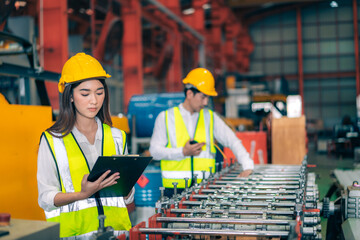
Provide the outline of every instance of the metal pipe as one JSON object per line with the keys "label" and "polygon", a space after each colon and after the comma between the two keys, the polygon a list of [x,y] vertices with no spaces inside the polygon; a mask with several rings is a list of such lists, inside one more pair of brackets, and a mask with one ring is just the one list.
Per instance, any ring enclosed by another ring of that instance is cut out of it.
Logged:
{"label": "metal pipe", "polygon": [[232,182],[227,181],[223,181],[219,180],[220,181],[216,181],[216,184],[230,184],[230,183],[235,185],[246,184],[250,185],[252,184],[256,184],[273,185],[281,185],[279,184],[286,185],[284,184],[291,185],[296,185],[300,183],[297,181],[256,181],[258,182],[250,181],[240,181],[242,180],[234,181],[230,181]]}
{"label": "metal pipe", "polygon": [[205,223],[226,224],[258,224],[271,225],[269,224],[276,225],[287,225],[291,223],[292,222],[296,223],[296,221],[294,220],[277,220],[271,219],[267,220],[263,219],[235,219],[213,218],[196,218],[180,217],[182,218],[174,217],[157,217],[156,221],[161,222],[175,222],[196,223]]}
{"label": "metal pipe", "polygon": [[251,178],[246,178],[228,177],[222,177],[221,180],[238,181],[295,181],[299,180],[299,176],[298,178],[293,178],[287,177],[289,178],[282,177],[278,176],[280,177],[267,177]]}
{"label": "metal pipe", "polygon": [[189,213],[198,214],[200,213],[207,214],[211,213],[215,214],[217,213],[221,214],[225,213],[232,214],[239,214],[256,215],[260,215],[264,214],[271,215],[294,215],[294,211],[289,211],[269,210],[232,210],[212,209],[171,209],[170,212],[173,213]]}
{"label": "metal pipe", "polygon": [[236,188],[235,186],[230,186],[230,187],[226,185],[218,185],[213,184],[208,186],[208,187],[213,189],[215,188],[219,188],[221,189],[226,187],[226,188],[247,189],[299,189],[299,186],[293,185],[272,185],[274,186],[268,185],[257,185],[253,186],[249,185],[239,186],[237,184]]}
{"label": "metal pipe", "polygon": [[[217,194],[222,194],[220,195],[216,195],[217,198],[222,197],[221,195],[223,195],[227,197],[236,197],[233,195],[244,194],[268,194],[284,194],[282,193],[291,194],[295,194],[299,191],[293,190],[286,190],[286,193],[284,189],[280,191],[281,190],[261,190],[245,189],[241,190],[225,189],[216,190],[212,189],[202,189],[201,192],[203,194],[208,194],[208,195],[216,193]],[[230,195],[225,195],[228,194]]]}
{"label": "metal pipe", "polygon": [[276,236],[279,237],[284,237],[288,236],[289,232],[287,231],[245,231],[227,230],[223,230],[201,229],[177,229],[155,228],[139,228],[139,231],[144,234],[161,234],[182,235],[187,235],[191,234],[198,235],[196,234],[203,235],[207,235],[216,236],[220,235],[235,236],[263,236],[272,237]]}
{"label": "metal pipe", "polygon": [[[248,178],[263,178],[276,177],[274,178],[281,177],[293,177],[298,178],[300,177],[300,173],[295,173],[291,174],[287,173],[281,174],[282,173],[277,174],[279,173],[254,173]],[[232,174],[227,174],[222,177],[222,179],[228,177],[236,178],[238,175],[238,173],[230,173]]]}
{"label": "metal pipe", "polygon": [[[258,195],[252,196],[246,195],[248,196],[240,195],[210,195],[212,194],[207,195],[195,194],[191,196],[196,199],[222,199],[226,198],[235,199],[264,199],[269,200],[267,199],[286,200],[295,200],[297,196],[293,195],[282,195],[278,196],[270,195]],[[232,201],[230,204],[233,203]]]}
{"label": "metal pipe", "polygon": [[181,26],[191,33],[193,35],[202,42],[204,42],[204,37],[194,29],[192,28],[184,21],[178,16],[171,11],[159,2],[155,0],[146,0],[150,3],[157,7],[157,9],[169,16],[170,18],[176,22]]}

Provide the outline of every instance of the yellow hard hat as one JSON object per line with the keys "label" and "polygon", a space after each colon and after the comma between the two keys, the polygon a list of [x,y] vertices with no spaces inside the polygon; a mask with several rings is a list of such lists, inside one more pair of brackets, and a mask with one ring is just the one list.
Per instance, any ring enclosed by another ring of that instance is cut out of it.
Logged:
{"label": "yellow hard hat", "polygon": [[66,83],[72,83],[83,80],[90,79],[103,79],[111,77],[111,75],[107,74],[101,65],[96,59],[91,56],[84,53],[78,53],[69,59],[64,65],[62,70],[61,77],[58,84],[59,93],[63,93]]}
{"label": "yellow hard hat", "polygon": [[185,79],[183,79],[183,83],[186,84],[190,84],[194,86],[198,90],[206,95],[211,96],[217,96],[218,94],[215,89],[215,81],[213,76],[210,71],[204,68],[196,68],[189,72]]}

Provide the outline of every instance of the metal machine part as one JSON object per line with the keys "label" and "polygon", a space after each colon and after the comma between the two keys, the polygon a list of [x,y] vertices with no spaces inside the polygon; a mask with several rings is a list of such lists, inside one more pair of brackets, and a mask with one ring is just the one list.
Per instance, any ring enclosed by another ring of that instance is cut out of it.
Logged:
{"label": "metal machine part", "polygon": [[98,216],[99,222],[99,227],[97,232],[92,235],[90,239],[93,240],[115,240],[117,239],[114,234],[114,230],[111,226],[105,227],[104,223],[106,216],[104,215],[100,215]]}
{"label": "metal machine part", "polygon": [[354,182],[353,185],[347,187],[347,191],[345,195],[344,194],[345,204],[345,219],[352,218],[360,218],[360,205],[359,207],[360,201],[360,185],[356,182]]}
{"label": "metal machine part", "polygon": [[[205,236],[225,237],[229,239],[234,239],[238,236],[252,236],[269,238],[276,237],[283,239],[321,239],[320,213],[323,206],[319,201],[319,195],[318,188],[315,182],[316,174],[307,172],[307,163],[305,159],[302,165],[257,165],[249,178],[237,178],[242,170],[239,165],[226,166],[221,171],[211,175],[200,183],[186,189],[180,194],[175,193],[170,199],[162,195],[156,206],[157,213],[149,219],[149,227],[145,228],[143,224],[130,230],[130,239],[143,239],[147,234],[149,239],[154,239],[158,237],[169,237],[173,239],[200,239]],[[331,210],[327,210],[328,215]]]}

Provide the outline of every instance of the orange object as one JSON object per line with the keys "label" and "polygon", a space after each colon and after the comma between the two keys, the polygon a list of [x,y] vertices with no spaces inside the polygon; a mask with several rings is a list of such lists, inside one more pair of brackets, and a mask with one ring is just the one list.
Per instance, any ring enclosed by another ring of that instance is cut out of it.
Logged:
{"label": "orange object", "polygon": [[142,174],[138,180],[137,182],[139,186],[143,188],[149,183],[149,179],[144,175]]}
{"label": "orange object", "polygon": [[128,134],[130,133],[129,123],[128,122],[128,118],[124,115],[119,115],[117,116],[111,116],[112,121],[113,125],[113,127],[117,128],[124,131]]}
{"label": "orange object", "polygon": [[46,129],[52,125],[52,111],[51,107],[45,106],[37,106],[9,104],[1,93],[0,95],[0,107],[1,111],[0,124],[0,147],[2,155],[1,157],[0,178],[0,212],[5,212],[10,213],[12,217],[17,219],[38,220],[45,220],[44,210],[38,206],[37,173],[37,154],[41,133]]}
{"label": "orange object", "polygon": [[[267,156],[267,141],[266,143],[267,136],[266,132],[262,131],[256,132],[258,131],[246,131],[244,132],[236,132],[236,136],[241,140],[245,148],[249,153],[251,158],[253,159],[255,164],[267,164],[268,161]],[[225,155],[229,158],[228,163],[236,158],[230,149],[225,147],[224,150]]]}

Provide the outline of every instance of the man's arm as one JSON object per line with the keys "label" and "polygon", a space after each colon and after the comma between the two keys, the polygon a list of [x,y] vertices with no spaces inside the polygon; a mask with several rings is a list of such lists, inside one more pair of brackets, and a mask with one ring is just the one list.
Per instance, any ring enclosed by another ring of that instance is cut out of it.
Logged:
{"label": "man's arm", "polygon": [[153,132],[150,143],[150,147],[149,149],[150,153],[155,160],[160,160],[164,159],[171,160],[180,160],[184,158],[183,152],[183,148],[167,148],[166,146],[168,142],[167,135],[165,120],[165,111],[162,111],[157,117],[155,123]]}
{"label": "man's arm", "polygon": [[[214,114],[214,135],[215,139],[221,143],[222,145],[231,149],[239,163],[241,164],[244,171],[247,170],[253,170],[254,166],[254,163],[249,154],[246,150],[242,144],[240,139],[237,138],[235,134],[215,112]],[[247,174],[244,175],[248,175],[253,171],[246,171]]]}

